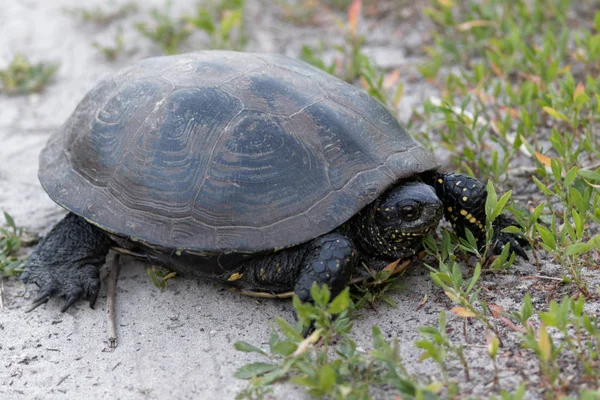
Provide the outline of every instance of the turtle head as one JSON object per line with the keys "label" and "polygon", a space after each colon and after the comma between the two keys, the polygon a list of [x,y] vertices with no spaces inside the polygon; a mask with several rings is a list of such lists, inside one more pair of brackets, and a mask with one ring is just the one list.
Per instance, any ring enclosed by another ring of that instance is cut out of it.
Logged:
{"label": "turtle head", "polygon": [[443,215],[443,207],[442,203],[431,186],[419,181],[411,181],[400,183],[387,190],[378,200],[373,203],[362,218],[361,225],[367,227],[366,231],[361,234],[363,245],[368,252],[376,256],[392,259],[412,256],[419,250],[423,237],[438,225]]}

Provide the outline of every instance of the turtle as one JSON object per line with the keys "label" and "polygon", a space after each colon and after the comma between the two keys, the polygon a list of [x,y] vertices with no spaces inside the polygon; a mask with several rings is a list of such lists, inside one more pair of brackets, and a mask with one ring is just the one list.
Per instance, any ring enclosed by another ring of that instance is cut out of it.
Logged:
{"label": "turtle", "polygon": [[[111,248],[187,275],[201,275],[230,283],[242,291],[275,295],[293,291],[302,302],[309,301],[312,283],[325,284],[335,296],[360,272],[362,263],[376,270],[397,259],[409,259],[419,251],[424,237],[446,217],[460,237],[470,230],[481,247],[485,245],[485,216],[486,186],[471,176],[442,172],[432,153],[418,143],[384,105],[359,89],[304,62],[281,55],[224,51],[204,51],[143,59],[102,80],[81,101],[61,128],[52,134],[39,156],[39,181],[51,199],[68,211],[32,251],[20,279],[40,287],[34,304],[42,304],[55,294],[64,297],[63,312],[82,298],[93,307],[100,289],[99,270]],[[501,232],[504,227],[516,224],[511,216],[503,214],[495,220],[493,251],[498,252],[509,242],[512,250],[525,259],[527,241],[518,234]]]}

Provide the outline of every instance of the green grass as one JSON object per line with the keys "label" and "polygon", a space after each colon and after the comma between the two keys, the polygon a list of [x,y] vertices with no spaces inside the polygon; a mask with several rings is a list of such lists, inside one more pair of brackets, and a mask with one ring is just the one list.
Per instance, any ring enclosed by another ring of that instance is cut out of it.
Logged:
{"label": "green grass", "polygon": [[247,41],[244,20],[244,0],[221,0],[221,2],[197,6],[196,15],[186,17],[187,22],[196,29],[204,32],[209,37],[209,47],[213,49],[242,50],[246,47]]}
{"label": "green grass", "polygon": [[121,26],[118,26],[114,37],[114,45],[103,45],[98,42],[93,42],[92,45],[97,49],[102,52],[105,58],[109,61],[115,61],[125,51],[123,30]]}
{"label": "green grass", "polygon": [[[300,59],[341,78],[351,83],[361,77],[365,68],[369,68],[370,62],[362,51],[366,38],[359,33],[359,21],[361,9],[361,2],[357,2],[348,9],[347,18],[346,22],[338,21],[337,25],[341,27],[343,42],[340,44],[330,46],[326,43],[322,41],[317,48],[305,45],[301,49]],[[334,59],[328,64],[324,59],[324,53],[327,51],[335,51]]]}
{"label": "green grass", "polygon": [[81,7],[71,8],[65,8],[64,12],[69,15],[84,22],[92,23],[101,26],[106,26],[116,21],[126,17],[138,11],[138,6],[134,1],[128,2],[118,7],[107,10],[103,7],[97,6],[93,8],[85,8]]}
{"label": "green grass", "polygon": [[168,1],[162,10],[157,8],[151,10],[150,14],[152,22],[140,22],[135,25],[138,32],[143,36],[155,43],[165,54],[170,55],[178,53],[180,47],[192,33],[192,30],[183,17],[172,17],[171,12],[172,2]]}
{"label": "green grass", "polygon": [[22,271],[22,266],[23,262],[21,258],[17,257],[16,253],[20,249],[22,244],[21,240],[22,230],[16,226],[15,222],[11,216],[5,212],[4,213],[5,226],[0,225],[0,279],[17,275]]}
{"label": "green grass", "polygon": [[[552,280],[561,286],[562,298],[552,299],[548,307],[535,308],[528,293],[519,307],[512,311],[488,302],[482,292],[480,277],[510,273],[514,259],[507,246],[499,257],[478,251],[473,240],[458,240],[452,232],[442,228],[437,239],[431,236],[425,241],[431,280],[453,305],[448,311],[455,316],[448,322],[444,310],[440,313],[438,326],[420,327],[421,338],[413,344],[422,351],[421,360],[430,359],[438,368],[437,381],[409,375],[394,342],[383,340],[374,326],[372,350],[357,353],[352,336],[351,319],[357,306],[383,299],[376,288],[366,288],[349,297],[350,301],[334,300],[343,329],[333,329],[323,297],[312,306],[293,304],[305,325],[307,316],[317,317],[315,333],[305,341],[300,335],[301,327],[288,327],[279,319],[267,351],[248,344],[235,344],[239,350],[256,352],[267,358],[266,364],[240,368],[236,376],[250,380],[247,389],[240,393],[239,398],[263,398],[275,382],[288,381],[302,387],[315,398],[370,398],[377,388],[393,389],[400,398],[464,398],[470,395],[469,381],[474,377],[465,349],[469,339],[459,340],[448,335],[448,324],[461,320],[486,332],[480,355],[494,367],[484,381],[492,383],[490,397],[501,399],[523,399],[527,393],[536,397],[600,399],[600,325],[596,314],[586,311],[586,304],[598,305],[600,287],[591,285],[588,276],[597,272],[600,249],[600,123],[600,12],[593,13],[590,1],[579,5],[589,11],[572,12],[577,2],[570,0],[488,0],[476,1],[432,0],[424,11],[434,26],[425,62],[418,68],[424,79],[439,89],[440,97],[414,110],[410,123],[418,139],[431,149],[443,147],[450,153],[450,167],[488,182],[488,240],[491,236],[491,220],[503,211],[510,211],[520,224],[505,231],[522,233],[532,245],[533,258],[540,274],[544,273],[542,260],[556,264],[562,272]],[[405,88],[399,83],[389,84],[389,73],[380,69],[361,52],[365,42],[356,29],[357,17],[351,11],[341,36],[342,44],[334,47],[325,42],[318,48],[305,46],[301,56],[312,64],[347,81],[357,83],[396,113]],[[504,387],[498,371],[508,349],[523,348],[523,357],[532,357],[537,365],[520,386]],[[532,186],[531,204],[518,204],[520,187]],[[336,61],[328,64],[322,54],[334,50]],[[514,184],[519,186],[500,197],[493,186],[502,191]],[[479,260],[470,268],[465,268],[469,254]],[[395,282],[380,281],[384,286]]]}
{"label": "green grass", "polygon": [[167,288],[168,281],[176,278],[176,272],[170,271],[166,269],[159,266],[152,265],[151,267],[147,268],[147,274],[151,282],[162,292]]}
{"label": "green grass", "polygon": [[21,54],[16,54],[13,59],[6,69],[0,71],[0,93],[4,93],[10,95],[20,95],[42,91],[52,78],[58,68],[58,64],[46,63],[31,64],[25,56]]}
{"label": "green grass", "polygon": [[[269,393],[270,385],[276,382],[286,380],[304,388],[310,395],[317,398],[352,399],[367,398],[373,385],[390,386],[400,395],[430,398],[442,387],[436,383],[427,385],[421,384],[417,378],[408,374],[399,353],[398,340],[386,341],[378,327],[372,329],[372,348],[369,352],[359,349],[350,334],[352,326],[349,316],[352,306],[348,288],[330,301],[330,293],[326,286],[319,288],[315,283],[311,290],[311,296],[315,300],[314,304],[301,304],[296,296],[293,301],[299,322],[295,327],[280,318],[274,319],[277,329],[273,328],[269,342],[269,348],[265,350],[250,343],[240,341],[233,344],[238,351],[258,353],[265,360],[244,365],[236,371],[235,376],[240,379],[249,380],[248,387],[238,395],[237,399],[248,398],[261,398]],[[303,332],[312,321],[315,330],[305,338]]]}
{"label": "green grass", "polygon": [[[439,316],[439,325],[435,327],[420,327],[421,338],[414,343],[422,352],[420,360],[432,359],[439,369],[443,380],[438,381],[412,375],[408,372],[399,351],[398,338],[384,339],[378,326],[372,328],[372,345],[369,351],[358,349],[352,334],[351,314],[354,309],[348,288],[330,302],[330,293],[324,285],[321,289],[315,284],[311,291],[315,304],[302,304],[295,296],[293,302],[299,321],[294,327],[279,317],[275,319],[267,350],[242,340],[233,345],[239,351],[259,354],[264,359],[244,365],[235,372],[235,377],[249,381],[248,386],[238,394],[238,399],[264,398],[272,389],[272,384],[288,381],[303,388],[314,398],[365,399],[376,389],[391,391],[401,398],[432,399],[457,397],[461,395],[461,383],[450,376],[448,367],[456,359],[462,367],[466,383],[470,380],[468,363],[464,353],[465,345],[453,342],[447,334],[446,312],[442,311]],[[582,295],[577,300],[566,298],[560,303],[552,302],[549,312],[540,312],[535,316],[543,322],[537,330],[530,321],[534,315],[530,297],[526,296],[521,311],[510,313],[501,312],[497,309],[492,313],[483,313],[486,320],[509,321],[518,333],[520,346],[531,350],[538,359],[540,374],[549,394],[561,393],[575,382],[561,374],[560,360],[566,359],[582,368],[583,372],[576,387],[582,399],[593,399],[600,394],[585,387],[598,388],[600,376],[600,327],[598,317],[584,311],[585,302]],[[491,378],[500,397],[504,399],[521,399],[526,390],[522,384],[511,393],[496,386],[498,381],[496,362],[502,345],[497,333],[488,333],[486,355],[494,366]],[[451,311],[464,318],[478,316],[464,308],[455,307]],[[550,328],[561,333],[562,339],[556,341],[547,333]],[[315,330],[305,338],[302,333],[313,321]],[[477,279],[473,277],[468,285],[472,288]]]}
{"label": "green grass", "polygon": [[142,35],[156,44],[166,54],[175,54],[181,52],[182,47],[194,33],[202,32],[208,36],[208,46],[202,46],[214,49],[241,50],[245,48],[247,40],[244,24],[244,0],[222,0],[218,2],[210,1],[197,5],[195,15],[185,14],[177,17],[171,16],[171,2],[166,2],[164,9],[152,9],[151,14],[152,22],[141,22],[136,24],[136,28]]}
{"label": "green grass", "polygon": [[[533,179],[539,190],[539,197],[546,200],[530,210],[514,210],[536,251],[541,248],[552,256],[557,263],[564,267],[566,280],[572,281],[583,295],[589,298],[592,293],[582,275],[582,268],[595,264],[591,258],[600,247],[598,231],[598,185],[600,181],[599,136],[594,134],[598,121],[598,82],[585,72],[597,70],[597,55],[593,37],[599,37],[600,13],[590,14],[591,21],[577,21],[592,28],[573,32],[565,16],[571,4],[568,0],[553,0],[545,3],[517,1],[509,8],[498,1],[462,2],[460,7],[446,7],[440,2],[427,10],[439,28],[433,35],[436,46],[429,49],[433,61],[421,69],[425,76],[445,83],[443,104],[426,106],[423,118],[429,122],[427,129],[441,132],[441,144],[455,154],[454,163],[460,169],[484,179],[489,178],[501,184],[522,160],[523,153],[528,156]],[[463,65],[461,73],[439,73],[440,59]],[[581,39],[571,49],[568,38],[569,34]],[[471,63],[472,56],[479,58],[477,63]],[[584,228],[592,223],[591,229]],[[428,141],[427,135],[421,137]]]}

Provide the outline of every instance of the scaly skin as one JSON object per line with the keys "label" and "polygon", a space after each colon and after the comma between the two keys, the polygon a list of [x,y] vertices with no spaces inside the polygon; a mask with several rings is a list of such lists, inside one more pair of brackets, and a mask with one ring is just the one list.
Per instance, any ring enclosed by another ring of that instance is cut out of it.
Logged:
{"label": "scaly skin", "polygon": [[56,294],[65,298],[67,302],[62,309],[63,313],[81,297],[88,299],[92,308],[100,290],[99,267],[103,265],[107,254],[110,248],[110,242],[107,236],[99,229],[88,223],[83,219],[70,213],[64,219],[57,223],[31,254],[26,263],[26,267],[20,278],[25,283],[35,283],[40,289],[39,294],[35,300],[32,309],[47,301],[51,296]]}

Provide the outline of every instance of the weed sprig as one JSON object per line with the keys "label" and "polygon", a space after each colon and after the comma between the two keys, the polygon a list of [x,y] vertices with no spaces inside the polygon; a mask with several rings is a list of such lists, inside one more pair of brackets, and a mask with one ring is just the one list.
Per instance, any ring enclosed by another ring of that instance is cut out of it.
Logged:
{"label": "weed sprig", "polygon": [[58,69],[58,64],[46,63],[31,64],[26,57],[21,54],[16,54],[6,70],[0,70],[0,93],[4,93],[10,95],[19,95],[42,91]]}
{"label": "weed sprig", "polygon": [[3,214],[7,226],[0,226],[0,278],[15,276],[22,272],[22,259],[16,256],[17,251],[21,248],[21,238],[22,230],[17,227],[12,217],[8,213],[4,212]]}

